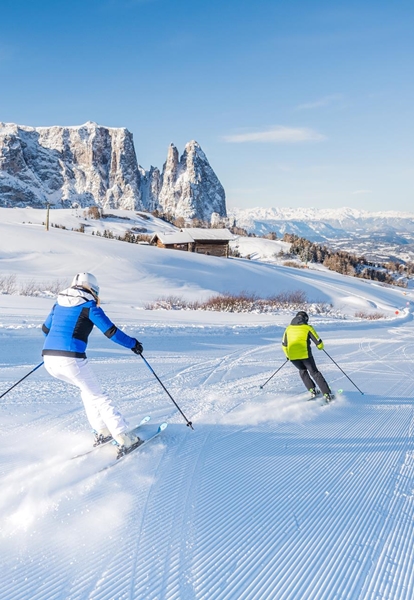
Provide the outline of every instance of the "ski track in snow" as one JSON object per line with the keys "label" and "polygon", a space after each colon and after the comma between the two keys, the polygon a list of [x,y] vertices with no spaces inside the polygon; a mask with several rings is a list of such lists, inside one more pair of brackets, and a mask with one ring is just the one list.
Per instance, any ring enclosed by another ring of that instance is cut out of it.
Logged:
{"label": "ski track in snow", "polygon": [[306,401],[296,370],[288,364],[262,391],[259,387],[284,360],[277,340],[264,343],[260,328],[239,340],[231,339],[228,346],[214,345],[214,335],[195,334],[202,343],[197,351],[151,353],[151,364],[194,424],[195,431],[190,431],[149,372],[139,363],[123,356],[93,363],[132,421],[151,413],[153,426],[166,417],[170,425],[164,434],[107,472],[97,474],[113,451],[107,447],[74,462],[67,459],[91,443],[77,393],[42,373],[6,396],[0,413],[4,431],[2,449],[1,600],[208,600],[378,600],[412,600],[414,594],[413,554],[414,464],[413,361],[412,322],[387,330],[346,332],[342,337],[330,332],[327,350],[367,394],[362,397],[324,353],[316,354],[318,365],[333,387],[346,389],[331,405]]}

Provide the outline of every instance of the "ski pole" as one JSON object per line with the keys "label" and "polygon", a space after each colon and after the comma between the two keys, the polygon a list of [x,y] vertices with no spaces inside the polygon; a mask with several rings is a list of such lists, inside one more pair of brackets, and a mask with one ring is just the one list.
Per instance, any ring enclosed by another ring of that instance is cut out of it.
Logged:
{"label": "ski pole", "polygon": [[28,373],[13,385],[0,396],[0,399],[4,396],[15,387],[30,375],[39,368],[43,365],[43,360],[41,363],[34,368]]}
{"label": "ski pole", "polygon": [[264,384],[259,386],[261,390],[262,389],[263,389],[266,384],[276,375],[289,360],[288,357],[285,362],[274,372]]}
{"label": "ski pole", "polygon": [[189,421],[181,409],[175,401],[172,396],[166,388],[151,366],[142,354],[142,353],[138,354],[140,355],[146,365],[155,377],[172,401],[183,417],[185,419],[187,426],[194,430],[193,426],[191,421]]}
{"label": "ski pole", "polygon": [[326,351],[327,350],[323,349],[324,352],[341,371],[363,396],[365,394],[360,389],[350,378],[343,370],[335,361]]}

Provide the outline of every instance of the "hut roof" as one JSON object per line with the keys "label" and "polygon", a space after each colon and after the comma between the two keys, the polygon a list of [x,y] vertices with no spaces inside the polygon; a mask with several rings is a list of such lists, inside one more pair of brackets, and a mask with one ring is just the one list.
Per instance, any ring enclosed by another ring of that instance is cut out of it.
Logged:
{"label": "hut roof", "polygon": [[163,245],[191,243],[197,241],[229,241],[235,239],[235,236],[227,229],[215,229],[193,228],[186,228],[179,231],[157,232],[152,236],[151,241],[152,242],[158,239]]}

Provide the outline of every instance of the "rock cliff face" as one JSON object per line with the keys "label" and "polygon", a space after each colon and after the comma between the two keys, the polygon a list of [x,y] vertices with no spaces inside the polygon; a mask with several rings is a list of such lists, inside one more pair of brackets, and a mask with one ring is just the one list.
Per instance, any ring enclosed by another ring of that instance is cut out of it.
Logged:
{"label": "rock cliff face", "polygon": [[198,143],[193,141],[187,145],[180,160],[175,146],[170,146],[167,159],[162,173],[152,166],[148,172],[138,165],[131,132],[124,128],[108,128],[89,122],[79,127],[41,127],[37,128],[0,123],[0,206],[23,206],[44,207],[47,202],[59,207],[84,206],[98,205],[104,208],[117,208],[135,210],[160,210],[174,215],[209,220],[213,212],[226,216],[225,195],[224,190]]}
{"label": "rock cliff face", "polygon": [[153,210],[160,209],[159,198],[162,182],[162,177],[158,168],[151,166],[150,170],[146,171],[140,166],[141,180],[141,186],[140,186],[143,204],[146,210],[152,212]]}
{"label": "rock cliff face", "polygon": [[103,207],[124,208],[129,209],[142,208],[140,186],[140,176],[131,134],[125,129],[105,128],[89,122],[80,127],[46,127],[34,128],[9,124],[0,124],[0,205],[4,206],[23,205],[44,206],[46,202],[62,207],[69,207],[76,203],[82,207],[97,204]]}
{"label": "rock cliff face", "polygon": [[177,148],[172,143],[169,149],[166,163],[164,165],[162,176],[162,184],[159,196],[159,202],[164,212],[170,213],[187,218],[198,218],[209,221],[213,212],[217,213],[222,216],[226,216],[225,193],[221,184],[211,167],[203,151],[196,141],[191,141],[186,146],[183,154],[179,161]]}

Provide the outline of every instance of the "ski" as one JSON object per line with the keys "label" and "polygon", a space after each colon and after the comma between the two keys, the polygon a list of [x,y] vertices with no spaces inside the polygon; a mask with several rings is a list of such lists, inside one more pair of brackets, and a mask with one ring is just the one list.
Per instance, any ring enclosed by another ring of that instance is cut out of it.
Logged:
{"label": "ski", "polygon": [[[113,443],[114,441],[112,437],[110,437],[110,438],[103,442],[99,444],[95,445],[90,449],[84,452],[80,453],[75,456],[71,457],[71,460],[77,459],[79,458],[87,455],[94,452],[100,448],[109,444]],[[149,422],[151,418],[150,416],[145,416],[139,423],[139,424],[132,429],[130,430],[135,432],[138,428],[145,424]]]}
{"label": "ski", "polygon": [[116,457],[112,462],[101,469],[98,472],[104,471],[119,463],[119,461],[128,456],[136,450],[140,449],[144,446],[149,442],[153,440],[164,431],[167,427],[169,423],[163,422],[159,426],[156,432],[149,437],[133,445],[129,448],[118,448],[118,453]]}

